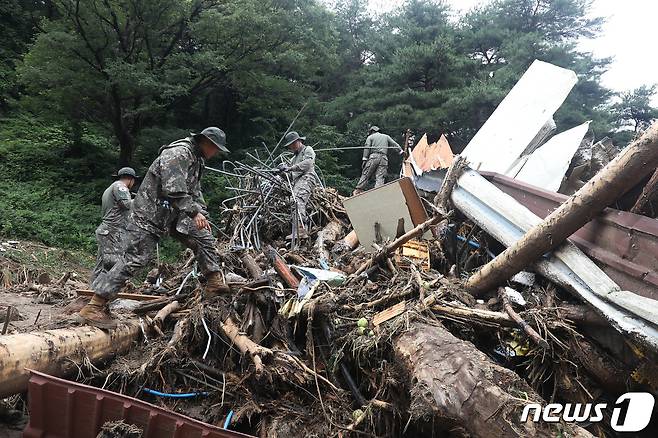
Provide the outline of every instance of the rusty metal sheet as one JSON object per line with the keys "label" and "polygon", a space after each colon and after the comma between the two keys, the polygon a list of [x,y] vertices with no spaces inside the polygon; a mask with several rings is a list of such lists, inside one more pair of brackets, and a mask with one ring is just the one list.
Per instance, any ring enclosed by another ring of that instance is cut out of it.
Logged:
{"label": "rusty metal sheet", "polygon": [[[658,301],[658,220],[609,208],[570,237],[571,241],[600,265],[605,273],[623,289]],[[544,218],[558,206],[568,198],[568,196],[544,190],[493,172],[481,172],[488,180],[539,216]]]}
{"label": "rusty metal sheet", "polygon": [[131,397],[58,378],[31,370],[28,391],[28,398],[30,418],[29,423],[23,434],[23,438],[84,438],[95,437],[104,423],[110,421],[123,420],[127,423],[136,425],[142,429],[144,438],[231,438],[250,437],[247,435],[210,425]]}
{"label": "rusty metal sheet", "polygon": [[442,134],[438,141],[428,145],[427,134],[425,134],[414,148],[411,153],[413,159],[413,163],[418,169],[422,173],[434,170],[448,168],[452,163],[454,159],[454,155],[446,137]]}

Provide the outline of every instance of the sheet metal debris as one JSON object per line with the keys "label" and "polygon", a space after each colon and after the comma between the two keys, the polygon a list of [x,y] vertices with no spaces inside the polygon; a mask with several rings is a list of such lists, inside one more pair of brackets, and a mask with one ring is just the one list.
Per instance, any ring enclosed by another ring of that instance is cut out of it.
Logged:
{"label": "sheet metal debris", "polygon": [[440,169],[447,169],[453,163],[454,155],[446,137],[442,134],[437,142],[430,144],[428,143],[427,134],[424,134],[411,152],[409,160],[411,162],[416,175],[420,176],[424,173]]}
{"label": "sheet metal debris", "polygon": [[508,175],[518,180],[555,192],[559,190],[573,157],[576,151],[581,144],[589,128],[589,121],[580,125],[556,135],[549,140],[527,157],[518,172]]}
{"label": "sheet metal debris", "polygon": [[136,425],[143,430],[143,438],[209,437],[207,438],[230,438],[249,437],[244,434],[219,428],[125,395],[58,378],[31,370],[28,390],[29,396],[30,421],[23,433],[23,438],[83,438],[94,437],[105,423],[119,420]]}
{"label": "sheet metal debris", "polygon": [[[584,252],[601,266],[604,272],[625,290],[629,290],[646,297],[658,300],[658,226],[658,220],[609,208],[569,238]],[[567,196],[547,191],[501,175],[486,172],[482,175],[504,192],[511,196],[539,217],[544,218],[565,200]]]}
{"label": "sheet metal debris", "polygon": [[[658,349],[658,327],[654,326],[646,313],[638,314],[636,310],[626,305],[624,298],[628,295],[619,289],[617,285],[572,243],[566,242],[549,257],[535,263],[535,269],[544,276],[577,294],[601,312],[617,329],[654,349]],[[497,240],[508,246],[522,237],[526,231],[542,220],[511,197],[498,189],[473,170],[467,170],[459,179],[451,198],[457,208]]]}
{"label": "sheet metal debris", "polygon": [[516,161],[539,134],[562,104],[577,81],[577,77],[574,72],[536,59],[465,148],[461,155],[467,158],[474,169],[490,171],[506,174],[514,165]]}

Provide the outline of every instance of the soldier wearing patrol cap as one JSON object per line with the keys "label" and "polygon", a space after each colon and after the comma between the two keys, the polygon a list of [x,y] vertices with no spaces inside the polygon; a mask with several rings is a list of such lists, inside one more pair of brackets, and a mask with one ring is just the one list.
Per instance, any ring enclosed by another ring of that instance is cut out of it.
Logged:
{"label": "soldier wearing patrol cap", "polygon": [[91,277],[92,282],[100,273],[109,271],[118,260],[122,252],[121,244],[128,219],[132,202],[130,192],[137,177],[135,171],[129,167],[122,167],[117,173],[118,180],[112,183],[104,192],[101,199],[102,222],[95,232],[98,248],[96,264]]}
{"label": "soldier wearing patrol cap", "polygon": [[94,295],[88,304],[79,312],[79,316],[90,324],[100,328],[110,328],[115,326],[116,322],[109,313],[108,302],[114,299],[127,280],[133,277],[138,270],[151,262],[155,257],[156,246],[162,236],[169,234],[194,251],[199,269],[206,279],[205,296],[212,296],[228,290],[222,279],[219,262],[219,255],[211,232],[206,205],[201,192],[200,181],[205,161],[220,153],[228,153],[225,134],[220,128],[210,127],[198,133],[164,146],[159,150],[159,155],[149,168],[134,200],[123,243],[123,257],[107,272],[99,274],[91,284]]}
{"label": "soldier wearing patrol cap", "polygon": [[352,195],[357,195],[365,190],[371,178],[375,176],[375,188],[382,186],[385,182],[385,178],[388,171],[388,149],[397,148],[400,155],[403,151],[399,144],[393,140],[390,136],[380,132],[379,128],[373,125],[369,129],[369,135],[366,140],[362,160],[362,174]]}
{"label": "soldier wearing patrol cap", "polygon": [[[284,139],[285,145],[294,155],[290,165],[283,164],[278,167],[280,173],[288,173],[291,175],[292,191],[298,217],[297,227],[297,236],[301,238],[307,237],[307,232],[305,226],[308,220],[308,216],[307,209],[309,200],[314,188],[319,181],[315,168],[315,153],[312,147],[304,144],[305,137],[301,137],[297,132],[292,131],[287,133]],[[287,236],[287,240],[292,238],[292,234]]]}

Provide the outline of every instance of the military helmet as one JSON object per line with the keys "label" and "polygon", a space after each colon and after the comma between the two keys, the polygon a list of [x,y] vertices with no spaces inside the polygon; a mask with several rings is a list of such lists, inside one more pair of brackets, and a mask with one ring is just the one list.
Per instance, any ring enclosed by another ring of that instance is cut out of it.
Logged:
{"label": "military helmet", "polygon": [[374,125],[372,125],[371,127],[370,125],[369,132],[379,132],[379,130],[380,130],[378,126]]}
{"label": "military helmet", "polygon": [[216,127],[209,127],[204,129],[201,133],[191,135],[198,140],[202,136],[206,138],[212,142],[219,150],[225,153],[230,153],[229,149],[227,149],[226,144],[226,136],[224,132],[220,129]]}
{"label": "military helmet", "polygon": [[129,167],[124,167],[120,169],[119,169],[116,175],[116,176],[120,178],[121,177],[128,176],[133,178],[137,178],[137,176],[133,168]]}
{"label": "military helmet", "polygon": [[285,144],[284,146],[286,147],[298,140],[306,140],[306,137],[301,137],[297,132],[293,131],[289,132],[285,136],[284,140]]}

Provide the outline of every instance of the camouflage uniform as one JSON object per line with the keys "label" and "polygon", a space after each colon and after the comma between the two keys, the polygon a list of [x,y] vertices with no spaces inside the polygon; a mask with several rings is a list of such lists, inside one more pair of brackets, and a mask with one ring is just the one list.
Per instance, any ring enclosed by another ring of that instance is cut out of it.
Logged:
{"label": "camouflage uniform", "polygon": [[129,189],[122,181],[114,181],[104,192],[102,196],[102,221],[95,232],[98,248],[97,261],[91,277],[92,282],[100,273],[109,271],[119,259],[122,253],[121,243],[128,219],[132,202]]}
{"label": "camouflage uniform", "polygon": [[362,160],[364,163],[361,177],[355,188],[360,191],[366,190],[365,189],[370,179],[375,175],[375,188],[382,186],[385,182],[385,178],[388,170],[388,160],[387,153],[389,147],[396,147],[402,150],[400,146],[388,135],[379,132],[375,132],[367,137]]}
{"label": "camouflage uniform", "polygon": [[194,251],[201,272],[205,275],[220,271],[215,240],[208,229],[198,230],[194,223],[193,218],[198,212],[207,217],[206,206],[201,192],[200,183],[204,161],[195,139],[189,136],[161,148],[158,158],[153,162],[145,176],[135,199],[125,235],[123,258],[108,272],[100,275],[91,286],[96,294],[107,299],[113,299],[126,281],[135,275],[136,271],[150,263],[154,258],[157,243],[161,237],[168,233]]}
{"label": "camouflage uniform", "polygon": [[301,149],[295,154],[288,170],[292,175],[293,193],[299,215],[300,223],[306,226],[308,219],[307,209],[309,200],[314,188],[319,180],[315,170],[315,152],[311,146],[303,145]]}

